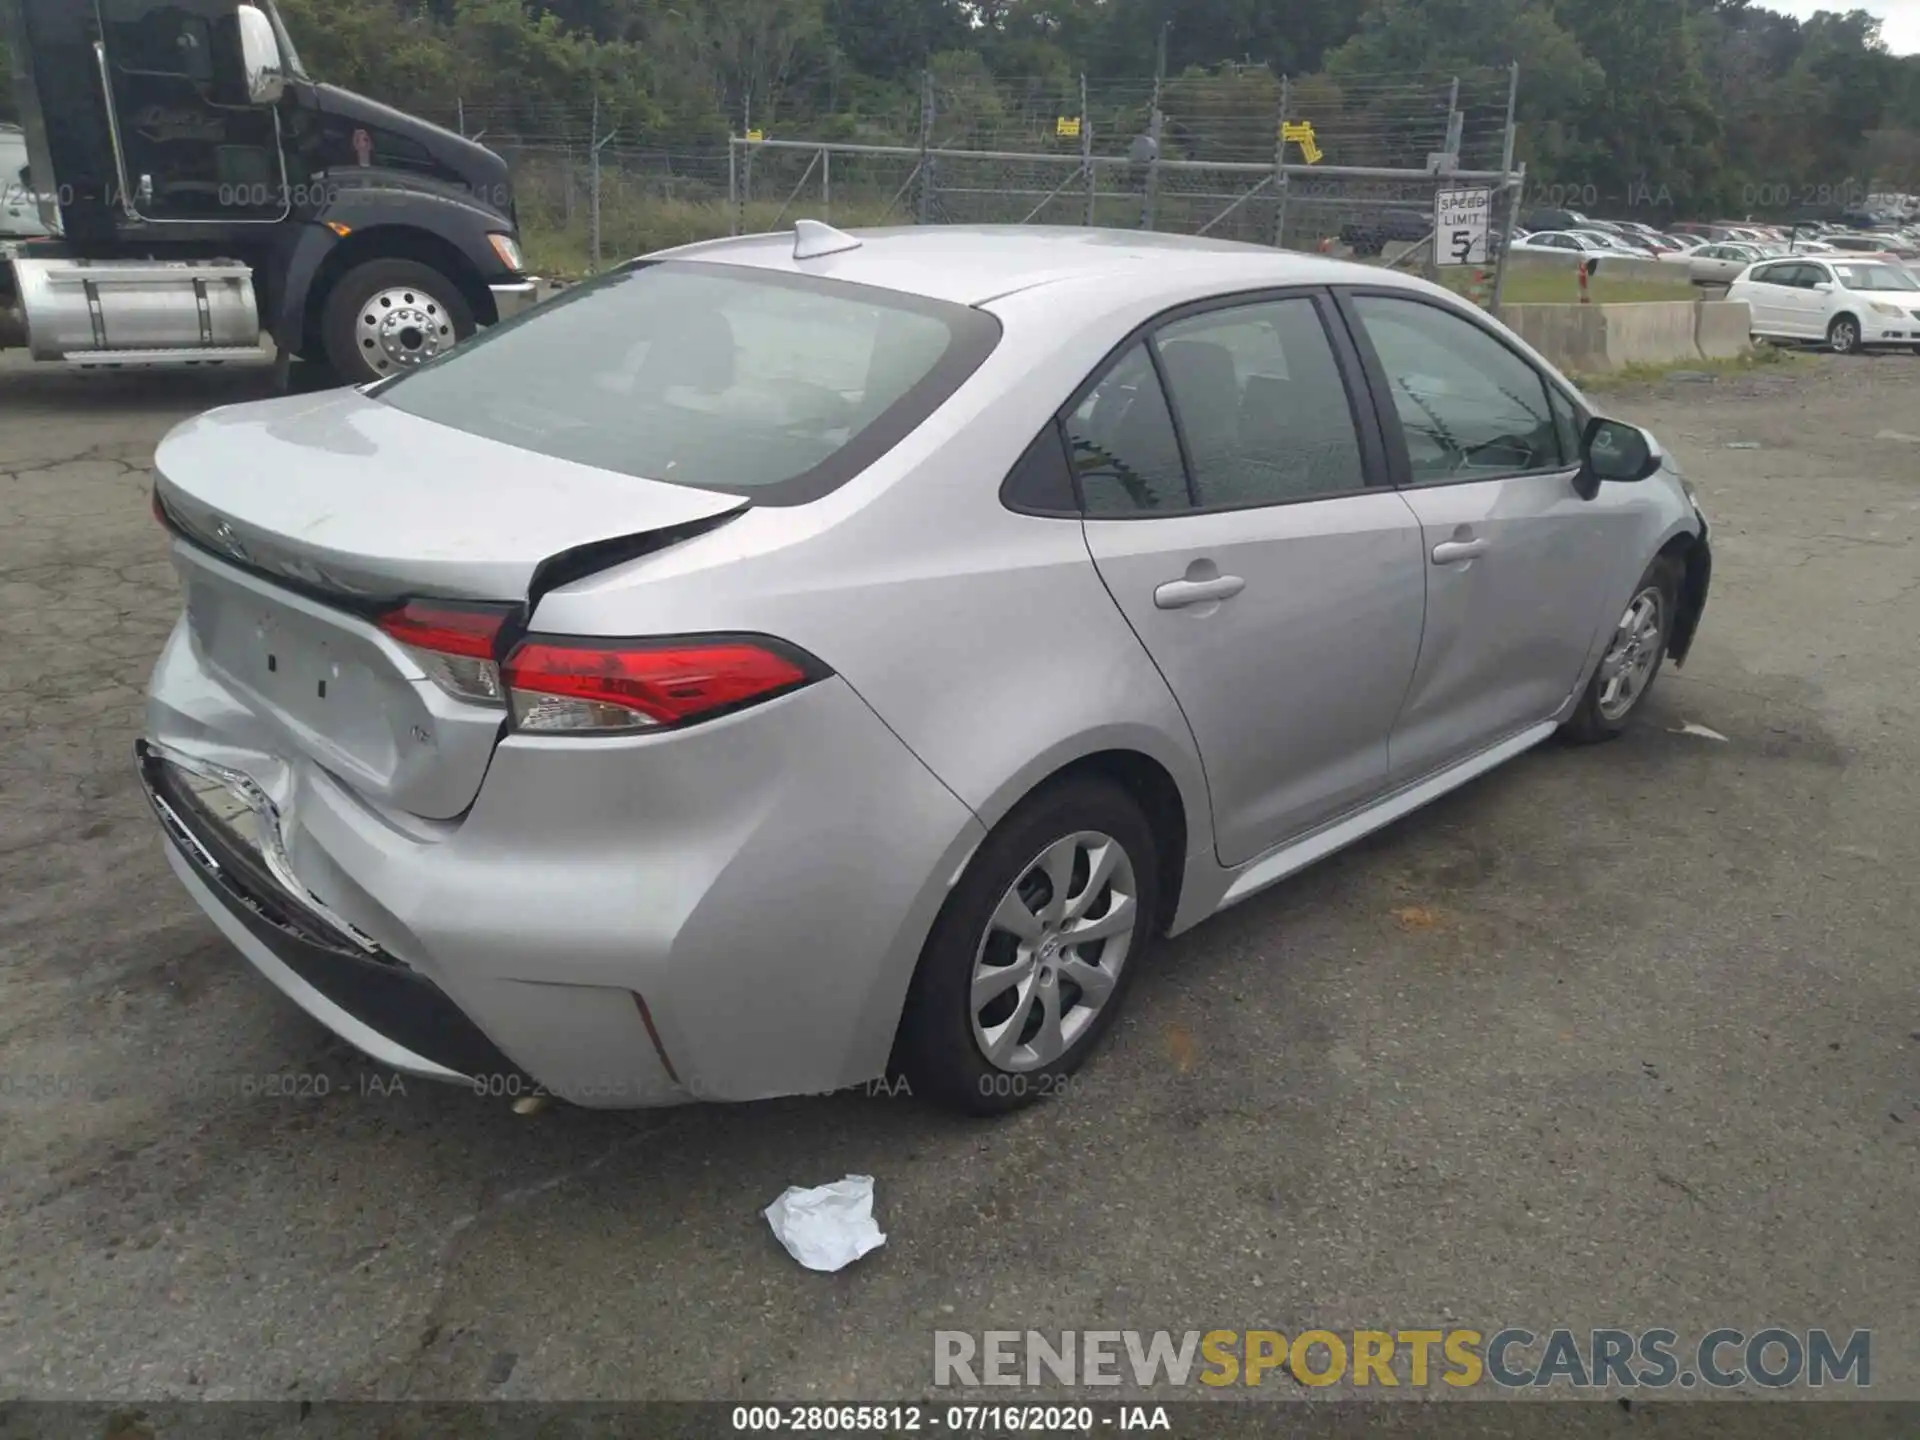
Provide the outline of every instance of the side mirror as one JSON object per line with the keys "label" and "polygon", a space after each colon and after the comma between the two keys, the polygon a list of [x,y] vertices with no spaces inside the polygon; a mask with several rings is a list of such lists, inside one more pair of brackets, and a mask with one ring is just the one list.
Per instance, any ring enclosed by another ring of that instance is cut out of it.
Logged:
{"label": "side mirror", "polygon": [[1595,417],[1587,426],[1582,439],[1582,466],[1574,481],[1576,493],[1590,501],[1598,495],[1602,482],[1635,483],[1648,479],[1661,469],[1662,457],[1647,431],[1623,422]]}
{"label": "side mirror", "polygon": [[241,4],[236,9],[242,61],[249,104],[265,106],[276,104],[283,94],[286,81],[284,62],[272,23],[262,10],[251,4]]}

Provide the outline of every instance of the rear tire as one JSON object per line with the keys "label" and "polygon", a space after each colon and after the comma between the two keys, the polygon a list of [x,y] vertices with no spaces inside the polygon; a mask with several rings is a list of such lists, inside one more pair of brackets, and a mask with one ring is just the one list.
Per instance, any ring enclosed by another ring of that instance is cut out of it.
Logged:
{"label": "rear tire", "polygon": [[1665,556],[1657,558],[1643,575],[1606,644],[1606,650],[1575,712],[1562,726],[1562,736],[1575,743],[1590,744],[1614,739],[1624,732],[1658,679],[1672,636],[1682,576],[1680,562]]}
{"label": "rear tire", "polygon": [[359,385],[407,371],[449,349],[475,332],[474,314],[453,279],[418,261],[385,257],[361,264],[340,277],[329,293],[322,314],[321,340],[328,361],[342,385]]}
{"label": "rear tire", "polygon": [[1158,930],[1159,848],[1141,809],[1122,789],[1104,779],[1085,777],[1064,780],[1037,792],[1001,822],[983,843],[940,912],[921,956],[896,1043],[895,1063],[917,1093],[947,1108],[982,1116],[1010,1113],[1049,1095],[1061,1094],[1110,1026]]}

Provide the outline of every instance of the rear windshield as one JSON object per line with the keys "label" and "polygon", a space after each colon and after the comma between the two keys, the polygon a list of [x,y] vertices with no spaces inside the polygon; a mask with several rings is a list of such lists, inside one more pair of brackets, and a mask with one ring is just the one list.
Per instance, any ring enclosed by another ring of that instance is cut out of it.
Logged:
{"label": "rear windshield", "polygon": [[998,340],[999,323],[982,311],[879,289],[804,276],[693,262],[642,262],[588,282],[371,392],[398,410],[519,448],[648,479],[752,496],[758,503],[795,504],[817,498],[864,469],[929,417],[978,366]]}

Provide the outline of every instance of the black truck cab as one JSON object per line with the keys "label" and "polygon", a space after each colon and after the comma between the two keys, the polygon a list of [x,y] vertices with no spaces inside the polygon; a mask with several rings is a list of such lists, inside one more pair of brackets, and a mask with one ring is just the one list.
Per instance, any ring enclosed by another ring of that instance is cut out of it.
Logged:
{"label": "black truck cab", "polygon": [[10,31],[33,183],[49,238],[16,249],[11,298],[37,358],[99,363],[157,363],[224,358],[257,345],[264,329],[283,353],[328,361],[349,383],[375,379],[413,365],[531,303],[534,287],[521,258],[509,171],[499,156],[449,130],[309,76],[270,0],[0,0],[0,15]]}

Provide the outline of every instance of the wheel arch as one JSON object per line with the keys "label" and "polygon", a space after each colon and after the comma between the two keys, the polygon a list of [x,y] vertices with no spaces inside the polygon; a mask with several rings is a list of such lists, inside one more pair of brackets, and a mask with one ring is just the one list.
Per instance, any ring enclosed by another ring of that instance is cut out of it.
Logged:
{"label": "wheel arch", "polygon": [[1140,805],[1161,844],[1156,867],[1161,883],[1161,911],[1155,923],[1162,934],[1186,925],[1175,925],[1182,899],[1190,893],[1196,860],[1212,864],[1213,823],[1209,792],[1197,756],[1157,730],[1137,725],[1108,726],[1052,748],[1021,769],[974,810],[983,828],[990,833],[1016,808],[1047,787],[1074,775],[1089,774],[1110,780]]}
{"label": "wheel arch", "polygon": [[303,353],[320,343],[324,311],[334,287],[342,277],[361,264],[380,259],[408,259],[427,266],[453,280],[478,325],[490,325],[498,321],[492,292],[470,259],[454,243],[431,231],[405,224],[385,224],[354,230],[329,251],[313,278],[305,298],[301,328]]}

